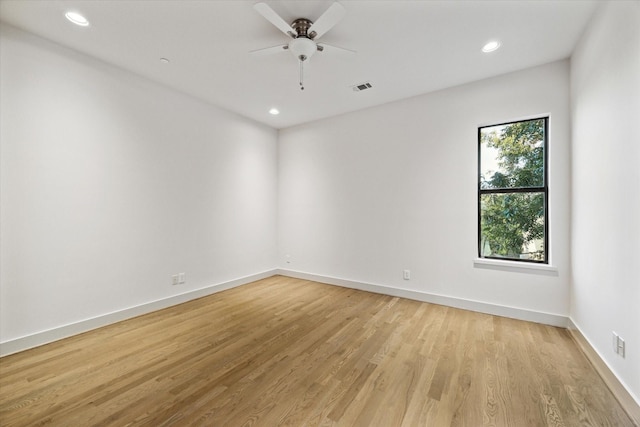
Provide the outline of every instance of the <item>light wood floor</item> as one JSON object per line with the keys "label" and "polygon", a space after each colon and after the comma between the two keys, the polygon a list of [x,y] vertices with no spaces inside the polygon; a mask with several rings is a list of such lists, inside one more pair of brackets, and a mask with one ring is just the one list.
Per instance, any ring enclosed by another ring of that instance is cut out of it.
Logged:
{"label": "light wood floor", "polygon": [[632,426],[629,419],[564,329],[294,279],[277,276],[0,359],[0,426],[102,426],[113,425],[178,426],[434,426]]}

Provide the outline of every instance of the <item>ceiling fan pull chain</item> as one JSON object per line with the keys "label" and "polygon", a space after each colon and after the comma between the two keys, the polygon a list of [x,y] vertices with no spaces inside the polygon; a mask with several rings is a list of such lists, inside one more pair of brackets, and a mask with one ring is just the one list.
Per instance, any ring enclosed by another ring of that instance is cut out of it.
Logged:
{"label": "ceiling fan pull chain", "polygon": [[301,90],[304,90],[303,79],[303,66],[304,60],[301,58],[299,61],[299,82]]}

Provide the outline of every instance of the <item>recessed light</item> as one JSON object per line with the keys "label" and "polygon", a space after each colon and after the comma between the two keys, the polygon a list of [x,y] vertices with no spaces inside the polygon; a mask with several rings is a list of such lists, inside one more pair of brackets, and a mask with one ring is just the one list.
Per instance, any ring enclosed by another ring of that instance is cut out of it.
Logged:
{"label": "recessed light", "polygon": [[84,16],[77,12],[71,11],[65,13],[65,17],[70,21],[75,24],[81,26],[89,26],[89,22]]}
{"label": "recessed light", "polygon": [[162,57],[161,59],[160,57],[160,62],[164,64],[166,64],[170,63],[170,60],[167,58]]}
{"label": "recessed light", "polygon": [[278,109],[276,108],[271,108],[269,111],[270,114],[274,115],[278,115],[280,113]]}
{"label": "recessed light", "polygon": [[486,53],[492,52],[498,49],[501,45],[501,43],[497,40],[493,40],[488,42],[483,46],[482,51]]}

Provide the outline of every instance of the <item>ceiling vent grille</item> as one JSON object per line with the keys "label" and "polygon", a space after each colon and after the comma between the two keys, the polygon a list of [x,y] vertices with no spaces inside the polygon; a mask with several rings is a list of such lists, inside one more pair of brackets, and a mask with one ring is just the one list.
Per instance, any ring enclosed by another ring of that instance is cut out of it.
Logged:
{"label": "ceiling vent grille", "polygon": [[360,91],[366,90],[372,88],[372,84],[370,82],[366,82],[354,86],[352,87],[353,91],[359,92]]}

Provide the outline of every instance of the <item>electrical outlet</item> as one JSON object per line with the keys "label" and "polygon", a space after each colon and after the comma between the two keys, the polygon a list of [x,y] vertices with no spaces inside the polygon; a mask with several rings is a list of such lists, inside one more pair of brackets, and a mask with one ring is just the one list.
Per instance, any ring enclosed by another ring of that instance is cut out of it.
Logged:
{"label": "electrical outlet", "polygon": [[403,270],[403,279],[406,280],[410,280],[411,276],[411,274],[410,270],[405,270],[407,269]]}
{"label": "electrical outlet", "polygon": [[617,351],[619,355],[623,358],[625,358],[625,340],[618,336],[618,340]]}
{"label": "electrical outlet", "polygon": [[613,345],[613,349],[615,353],[619,355],[623,358],[625,358],[625,343],[624,339],[619,336],[615,331],[612,331]]}
{"label": "electrical outlet", "polygon": [[179,283],[179,276],[177,275],[172,275],[172,285],[178,285]]}
{"label": "electrical outlet", "polygon": [[185,273],[183,272],[184,273],[179,273],[178,278],[179,276],[179,284],[184,284],[186,281]]}

